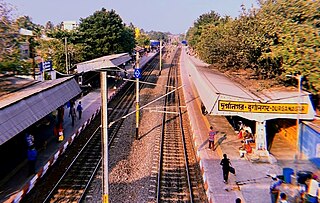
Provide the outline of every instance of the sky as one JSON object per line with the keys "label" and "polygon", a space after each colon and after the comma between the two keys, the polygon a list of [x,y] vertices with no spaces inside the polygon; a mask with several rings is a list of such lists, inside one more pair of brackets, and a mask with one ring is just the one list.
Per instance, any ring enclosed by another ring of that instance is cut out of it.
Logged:
{"label": "sky", "polygon": [[248,9],[252,6],[257,7],[256,0],[4,0],[5,2],[10,4],[15,7],[14,16],[28,15],[34,23],[44,25],[49,20],[55,24],[55,25],[64,21],[74,20],[79,22],[79,18],[85,18],[91,15],[96,11],[100,10],[104,7],[108,10],[114,9],[126,24],[132,23],[137,27],[146,31],[154,30],[155,31],[170,32],[174,34],[184,33],[192,26],[194,22],[199,16],[212,10],[223,16],[237,17],[240,13],[241,8],[240,7],[243,3]]}

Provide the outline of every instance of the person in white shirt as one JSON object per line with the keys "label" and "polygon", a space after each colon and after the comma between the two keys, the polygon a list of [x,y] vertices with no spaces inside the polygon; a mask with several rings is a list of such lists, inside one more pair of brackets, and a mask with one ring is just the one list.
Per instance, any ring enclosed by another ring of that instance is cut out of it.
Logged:
{"label": "person in white shirt", "polygon": [[313,175],[308,185],[307,197],[305,198],[307,198],[307,202],[312,203],[317,203],[318,201],[318,196],[317,198],[318,194],[319,184],[317,180],[316,181],[317,177],[316,175]]}
{"label": "person in white shirt", "polygon": [[244,124],[243,130],[244,129],[246,131],[248,131],[251,135],[252,133],[252,129],[248,126]]}

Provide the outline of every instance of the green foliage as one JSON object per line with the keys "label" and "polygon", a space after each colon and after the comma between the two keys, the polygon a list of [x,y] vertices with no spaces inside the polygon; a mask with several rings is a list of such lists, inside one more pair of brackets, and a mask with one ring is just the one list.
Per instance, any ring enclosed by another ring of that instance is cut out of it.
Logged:
{"label": "green foliage", "polygon": [[207,25],[211,25],[215,26],[219,25],[221,21],[220,19],[221,19],[220,15],[213,11],[210,12],[205,14],[203,14],[195,21],[194,26],[187,31],[187,38],[189,46],[195,48],[200,41],[201,40],[200,37],[203,31],[204,30],[205,30]]}
{"label": "green foliage", "polygon": [[[59,39],[52,39],[50,40],[40,40],[39,42],[39,46],[36,48],[40,51],[38,51],[38,55],[46,61],[47,60],[51,59],[53,62],[53,68],[58,71],[64,73],[66,73],[65,49],[65,45],[63,40]],[[84,61],[82,55],[83,57],[82,51],[83,53],[83,48],[81,44],[70,44],[70,43],[66,46],[68,46],[68,56],[69,58],[68,63],[71,63],[71,67],[72,69],[74,64]]]}
{"label": "green foliage", "polygon": [[150,40],[149,36],[143,33],[142,33],[137,37],[135,38],[137,39],[135,39],[138,46],[143,47],[149,46],[150,44]]}
{"label": "green foliage", "polygon": [[319,59],[320,47],[319,25],[320,15],[320,4],[314,1],[292,0],[288,1],[280,0],[275,4],[269,1],[262,4],[262,11],[266,17],[271,15],[275,16],[273,23],[275,28],[274,30],[277,34],[277,42],[270,44],[270,53],[264,53],[262,58],[268,57],[274,61],[278,61],[277,69],[282,70],[277,74],[285,81],[291,79],[284,76],[288,74],[294,75],[297,74],[303,74],[305,81],[305,86],[310,91],[315,93],[320,91],[320,63]]}
{"label": "green foliage", "polygon": [[122,46],[120,50],[119,48],[119,52],[127,52],[131,54],[132,51],[135,46],[135,43],[134,30],[133,30],[129,27],[124,27],[124,29],[121,35],[121,38]]}
{"label": "green foliage", "polygon": [[134,36],[132,32],[126,29],[120,17],[114,10],[108,11],[104,8],[100,11],[96,11],[93,15],[81,20],[79,27],[79,33],[78,38],[79,42],[83,44],[84,48],[84,59],[87,60],[107,55],[123,52],[130,52],[134,47],[134,43],[127,43],[130,42],[134,42]]}
{"label": "green foliage", "polygon": [[[151,32],[146,32],[146,33],[149,37],[150,40],[159,40],[161,39],[167,42],[168,40],[168,35],[169,35],[171,34],[167,32],[153,31],[149,31]],[[144,30],[140,31],[143,32],[143,31]]]}
{"label": "green foliage", "polygon": [[0,19],[1,17],[0,26],[1,39],[0,42],[0,72],[4,71],[17,72],[21,66],[22,64],[20,61],[19,38],[19,34],[18,36],[19,29],[17,25],[13,22],[11,14],[12,10],[12,9],[9,5],[2,1],[0,1]]}
{"label": "green foliage", "polygon": [[274,78],[283,82],[291,80],[285,77],[286,74],[301,74],[305,77],[304,86],[310,91],[319,93],[320,89],[320,62],[319,58],[320,48],[320,5],[318,1],[295,0],[260,0],[260,9],[256,9],[246,10],[243,6],[241,15],[236,19],[232,19],[228,17],[221,18],[219,15],[213,12],[201,15],[187,33],[187,39],[190,47],[193,48],[200,58],[209,63],[219,63],[223,67],[236,69],[240,67],[253,69],[258,77],[263,78]]}
{"label": "green foliage", "polygon": [[[73,68],[76,63],[106,55],[125,52],[131,52],[135,46],[134,31],[134,27],[132,24],[128,27],[125,26],[120,17],[114,10],[108,11],[103,9],[86,18],[81,20],[80,26],[78,30],[66,31],[61,29],[61,23],[55,27],[51,21],[47,22],[45,27],[33,23],[30,17],[26,16],[22,16],[13,21],[11,14],[12,8],[7,4],[0,0],[0,16],[1,14],[0,29],[1,36],[0,45],[0,71],[7,71],[17,73],[33,73],[33,67],[37,64],[33,64],[32,57],[39,56],[45,60],[51,59],[55,70],[66,73],[66,56],[65,39],[67,39],[67,51],[69,68]],[[21,44],[30,45],[30,56],[22,60],[20,50]],[[27,29],[33,31],[34,36],[23,36],[19,35],[19,28]],[[47,39],[40,39],[43,32],[50,38]]]}

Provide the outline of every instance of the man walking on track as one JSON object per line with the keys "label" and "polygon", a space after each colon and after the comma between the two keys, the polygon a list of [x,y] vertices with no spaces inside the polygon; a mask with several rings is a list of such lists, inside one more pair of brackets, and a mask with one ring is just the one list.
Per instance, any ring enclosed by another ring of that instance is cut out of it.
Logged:
{"label": "man walking on track", "polygon": [[209,149],[211,149],[212,148],[214,152],[215,149],[214,140],[216,133],[213,129],[212,125],[210,128],[209,135]]}
{"label": "man walking on track", "polygon": [[226,154],[223,154],[223,158],[220,163],[220,165],[222,165],[223,174],[224,182],[227,183],[228,183],[228,177],[230,169],[230,164],[231,166],[230,160],[228,159]]}

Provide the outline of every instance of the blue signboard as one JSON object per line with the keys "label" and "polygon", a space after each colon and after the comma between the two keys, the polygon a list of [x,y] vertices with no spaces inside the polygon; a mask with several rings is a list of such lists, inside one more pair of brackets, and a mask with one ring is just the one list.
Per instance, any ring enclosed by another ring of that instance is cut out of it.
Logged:
{"label": "blue signboard", "polygon": [[51,60],[47,60],[49,61],[42,62],[38,64],[39,69],[40,67],[40,72],[43,72],[43,70],[48,71],[52,71],[52,61]]}
{"label": "blue signboard", "polygon": [[139,68],[135,68],[134,71],[134,77],[137,78],[141,78],[141,69]]}

